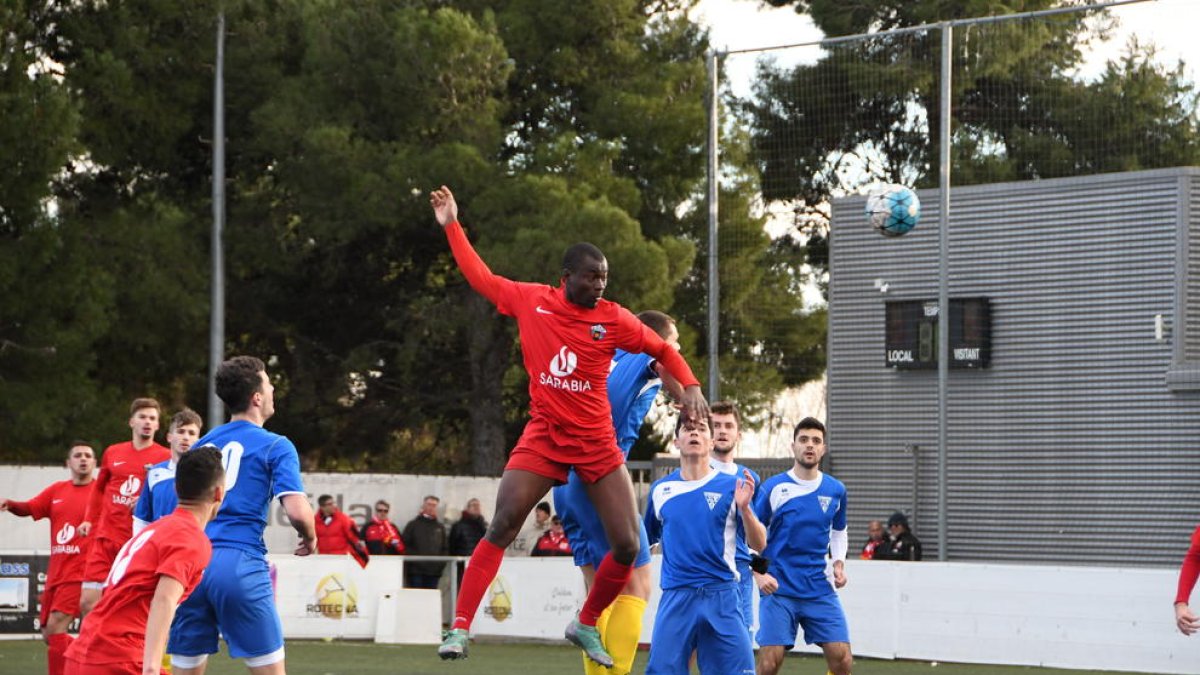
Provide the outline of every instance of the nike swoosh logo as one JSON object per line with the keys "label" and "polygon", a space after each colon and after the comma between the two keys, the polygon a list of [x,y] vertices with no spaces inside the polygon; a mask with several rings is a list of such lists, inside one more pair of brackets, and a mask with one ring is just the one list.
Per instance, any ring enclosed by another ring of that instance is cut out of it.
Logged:
{"label": "nike swoosh logo", "polygon": [[60,503],[64,500],[60,499],[54,499],[53,501],[52,499],[52,504],[55,504]]}
{"label": "nike swoosh logo", "polygon": [[125,463],[124,461],[116,461],[118,462],[113,462],[113,466],[118,466]]}
{"label": "nike swoosh logo", "polygon": [[539,304],[535,309],[537,313],[543,314],[552,315],[555,313],[554,312],[547,310],[543,309]]}

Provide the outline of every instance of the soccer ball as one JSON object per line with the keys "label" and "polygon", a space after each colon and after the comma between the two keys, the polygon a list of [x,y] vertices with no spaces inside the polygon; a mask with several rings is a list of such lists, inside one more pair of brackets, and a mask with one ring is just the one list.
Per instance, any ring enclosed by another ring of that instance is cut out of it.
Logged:
{"label": "soccer ball", "polygon": [[920,214],[920,202],[915,192],[909,188],[901,185],[886,185],[871,192],[867,199],[865,213],[872,227],[881,234],[891,237],[900,236],[910,231],[917,225]]}

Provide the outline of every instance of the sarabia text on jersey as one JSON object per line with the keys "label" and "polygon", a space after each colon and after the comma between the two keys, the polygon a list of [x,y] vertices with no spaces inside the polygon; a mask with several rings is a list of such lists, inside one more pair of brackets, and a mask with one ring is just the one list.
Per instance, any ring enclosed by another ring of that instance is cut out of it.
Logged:
{"label": "sarabia text on jersey", "polygon": [[650,543],[662,542],[663,557],[660,584],[663,590],[682,587],[695,588],[739,580],[735,559],[736,539],[744,536],[743,522],[734,502],[737,478],[712,469],[704,479],[685,481],[678,469],[652,484],[644,520]]}
{"label": "sarabia text on jersey", "polygon": [[220,449],[226,474],[225,483],[226,492],[217,515],[205,529],[214,547],[232,547],[265,555],[267,550],[262,536],[268,521],[268,513],[271,502],[289,494],[305,495],[296,447],[289,439],[247,421],[234,421],[213,429],[193,446],[214,445]]}
{"label": "sarabia text on jersey", "polygon": [[797,598],[809,598],[830,593],[832,586],[826,574],[826,557],[830,546],[831,530],[846,530],[846,488],[839,480],[822,473],[816,480],[801,480],[793,470],[770,477],[759,490],[754,505],[756,515],[767,528],[767,546],[762,555],[770,561],[770,572],[780,584],[776,594]]}
{"label": "sarabia text on jersey", "polygon": [[211,547],[195,517],[187,511],[179,510],[154,523],[126,543],[118,553],[105,584],[105,593],[82,624],[80,635],[66,652],[67,658],[81,664],[133,663],[142,664],[146,625],[151,603],[161,575],[178,580],[184,587],[183,599],[187,597],[200,581],[211,554]]}
{"label": "sarabia text on jersey", "polygon": [[119,542],[127,541],[132,533],[132,511],[142,488],[147,466],[167,460],[170,455],[169,449],[155,443],[140,451],[134,448],[132,441],[110,445],[102,455],[100,467],[87,515],[93,524],[92,536]]}
{"label": "sarabia text on jersey", "polygon": [[78,526],[83,520],[92,490],[92,484],[76,485],[70,480],[53,483],[32,499],[26,502],[8,501],[8,508],[14,515],[31,517],[37,520],[49,517],[51,532],[51,553],[46,582],[47,587],[68,583],[78,583],[83,580],[84,565],[92,538],[79,535]]}

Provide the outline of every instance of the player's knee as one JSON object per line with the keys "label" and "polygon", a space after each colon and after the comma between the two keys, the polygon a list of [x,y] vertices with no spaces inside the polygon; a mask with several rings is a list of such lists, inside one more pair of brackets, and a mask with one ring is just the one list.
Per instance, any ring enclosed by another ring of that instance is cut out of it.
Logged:
{"label": "player's knee", "polygon": [[489,525],[485,536],[490,543],[503,548],[508,546],[516,537],[524,521],[524,517],[518,518],[513,514],[507,511],[499,510]]}
{"label": "player's knee", "polygon": [[623,565],[632,565],[636,560],[637,555],[639,551],[639,544],[636,537],[628,541],[613,542],[612,549],[612,555],[614,560]]}

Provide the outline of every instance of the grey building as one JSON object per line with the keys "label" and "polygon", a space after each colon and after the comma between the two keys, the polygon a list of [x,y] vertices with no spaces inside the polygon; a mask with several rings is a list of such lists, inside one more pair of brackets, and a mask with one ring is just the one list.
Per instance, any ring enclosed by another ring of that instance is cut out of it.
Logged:
{"label": "grey building", "polygon": [[[947,497],[948,559],[1044,563],[1177,566],[1200,517],[1200,168],[1181,168],[1074,178],[953,188],[951,208],[949,274],[950,297],[968,303],[970,318],[951,311],[952,359],[948,392]],[[904,237],[883,238],[868,225],[862,196],[835,200],[832,212],[828,371],[829,462],[832,473],[848,484],[851,545],[864,536],[866,522],[900,510],[908,513],[930,559],[938,556],[936,500],[936,365],[920,359],[929,346],[925,302],[937,303],[937,191],[922,191],[922,223]],[[973,351],[990,332],[990,353]]]}

